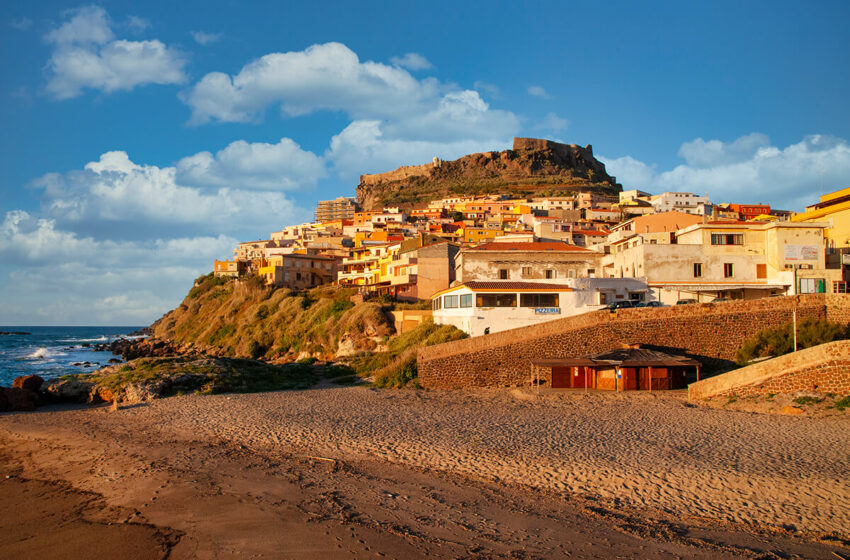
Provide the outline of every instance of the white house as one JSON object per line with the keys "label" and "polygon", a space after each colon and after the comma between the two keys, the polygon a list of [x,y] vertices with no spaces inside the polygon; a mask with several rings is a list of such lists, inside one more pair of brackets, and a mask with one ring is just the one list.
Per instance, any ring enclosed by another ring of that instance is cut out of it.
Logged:
{"label": "white house", "polygon": [[452,287],[437,293],[432,298],[432,315],[435,323],[453,325],[471,336],[478,336],[520,327],[528,327],[544,322],[600,309],[607,303],[629,300],[638,301],[643,299],[647,291],[646,284],[638,279],[630,278],[582,278],[563,283],[501,281],[472,281]]}

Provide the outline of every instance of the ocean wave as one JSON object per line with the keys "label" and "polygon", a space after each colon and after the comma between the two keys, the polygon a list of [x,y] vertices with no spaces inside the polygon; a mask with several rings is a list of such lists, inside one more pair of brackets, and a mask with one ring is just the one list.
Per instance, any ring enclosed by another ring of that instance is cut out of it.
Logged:
{"label": "ocean wave", "polygon": [[59,356],[67,355],[65,353],[52,349],[45,347],[40,347],[30,354],[26,356],[26,359],[37,360],[44,360]]}
{"label": "ocean wave", "polygon": [[108,337],[104,335],[99,336],[101,337],[93,338],[67,338],[57,340],[60,342],[106,342],[110,341],[113,337]]}

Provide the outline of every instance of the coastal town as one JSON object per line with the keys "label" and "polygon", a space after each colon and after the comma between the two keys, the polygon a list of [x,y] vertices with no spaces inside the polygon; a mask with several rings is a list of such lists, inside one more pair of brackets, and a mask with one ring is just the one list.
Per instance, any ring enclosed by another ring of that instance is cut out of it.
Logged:
{"label": "coastal town", "polygon": [[590,190],[571,192],[569,185],[549,185],[558,196],[515,197],[496,192],[484,195],[442,198],[418,207],[391,206],[364,211],[357,199],[342,197],[317,203],[313,222],[284,227],[264,239],[239,243],[231,259],[214,261],[215,277],[260,277],[266,285],[299,290],[328,285],[355,289],[360,299],[387,298],[397,301],[430,302],[430,315],[437,324],[451,324],[473,337],[600,310],[746,300],[790,295],[847,293],[847,253],[850,249],[850,188],[823,195],[800,213],[772,207],[768,202],[743,200],[718,202],[691,192],[648,193],[635,188],[611,194]]}

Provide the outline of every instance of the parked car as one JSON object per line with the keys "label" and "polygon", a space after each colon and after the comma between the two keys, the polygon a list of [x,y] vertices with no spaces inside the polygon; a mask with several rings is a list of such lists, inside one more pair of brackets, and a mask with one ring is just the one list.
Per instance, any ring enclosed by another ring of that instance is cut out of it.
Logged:
{"label": "parked car", "polygon": [[724,297],[719,297],[712,300],[712,303],[723,302],[732,301],[728,298]]}
{"label": "parked car", "polygon": [[647,302],[639,302],[634,305],[634,307],[661,307],[664,305],[657,301],[649,301]]}
{"label": "parked car", "polygon": [[676,302],[676,305],[681,305],[692,304],[697,303],[697,299],[681,299]]}
{"label": "parked car", "polygon": [[631,308],[636,306],[630,301],[616,301],[608,304],[603,308],[609,310],[613,310],[625,308]]}

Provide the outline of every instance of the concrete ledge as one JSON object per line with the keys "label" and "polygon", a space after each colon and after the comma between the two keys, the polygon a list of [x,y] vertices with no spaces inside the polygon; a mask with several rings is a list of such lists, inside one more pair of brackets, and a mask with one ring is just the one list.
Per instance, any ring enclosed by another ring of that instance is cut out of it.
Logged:
{"label": "concrete ledge", "polygon": [[839,340],[784,355],[694,383],[688,386],[688,399],[692,400],[708,398],[716,396],[733,394],[737,392],[753,394],[753,388],[775,379],[800,373],[821,369],[825,370],[829,367],[850,361],[850,340]]}

